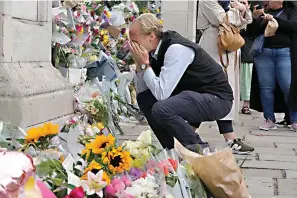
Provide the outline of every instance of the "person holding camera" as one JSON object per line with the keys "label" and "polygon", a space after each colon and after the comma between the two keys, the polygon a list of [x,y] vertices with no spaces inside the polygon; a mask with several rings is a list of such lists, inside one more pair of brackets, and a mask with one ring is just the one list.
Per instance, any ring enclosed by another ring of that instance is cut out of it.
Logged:
{"label": "person holding camera", "polygon": [[[274,35],[269,37],[265,37],[263,41],[263,47],[260,53],[254,57],[254,63],[256,70],[257,78],[259,85],[261,102],[264,113],[265,123],[259,128],[263,130],[272,130],[277,128],[275,124],[276,119],[274,113],[276,108],[281,104],[280,97],[276,98],[275,96],[283,95],[289,111],[291,124],[291,128],[293,131],[297,131],[297,59],[297,42],[296,38],[297,32],[297,22],[296,3],[292,2],[291,7],[285,6],[283,1],[269,1],[267,13],[262,8],[258,10],[258,5],[254,6],[253,15],[253,22],[250,29],[250,35],[259,36],[263,35],[269,21],[272,20],[276,20],[278,27]],[[277,93],[276,88],[279,87],[282,93]],[[282,112],[286,111],[284,108]]]}

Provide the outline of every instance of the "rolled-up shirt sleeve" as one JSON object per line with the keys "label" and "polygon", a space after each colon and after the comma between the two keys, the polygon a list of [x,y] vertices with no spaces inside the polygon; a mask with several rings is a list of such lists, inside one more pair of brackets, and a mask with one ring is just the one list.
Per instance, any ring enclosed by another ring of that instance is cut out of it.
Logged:
{"label": "rolled-up shirt sleeve", "polygon": [[157,100],[164,100],[170,97],[181,78],[188,67],[193,61],[195,56],[195,53],[193,49],[179,44],[172,44],[167,50],[165,54],[164,61],[164,65],[161,70],[159,77],[156,76],[152,68],[147,69],[143,75],[143,79],[147,87],[151,90],[152,94],[156,97]]}

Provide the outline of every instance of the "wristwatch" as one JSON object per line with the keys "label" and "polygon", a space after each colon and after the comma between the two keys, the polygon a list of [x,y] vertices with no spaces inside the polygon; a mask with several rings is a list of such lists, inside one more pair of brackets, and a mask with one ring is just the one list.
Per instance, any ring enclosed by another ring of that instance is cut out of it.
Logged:
{"label": "wristwatch", "polygon": [[145,70],[148,66],[149,68],[149,64],[142,64],[141,67],[142,70]]}

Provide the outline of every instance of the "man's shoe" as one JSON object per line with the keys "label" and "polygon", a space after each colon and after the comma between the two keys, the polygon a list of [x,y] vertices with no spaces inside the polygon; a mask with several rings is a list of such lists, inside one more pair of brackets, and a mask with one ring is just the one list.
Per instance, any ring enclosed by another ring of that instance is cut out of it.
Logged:
{"label": "man's shoe", "polygon": [[249,154],[254,151],[254,148],[245,144],[241,139],[238,138],[233,140],[227,140],[226,142],[232,150],[234,154],[239,154],[244,155]]}
{"label": "man's shoe", "polygon": [[259,127],[261,131],[262,130],[268,131],[271,130],[276,130],[277,128],[275,124],[275,123],[270,120],[266,120],[264,124],[263,125]]}

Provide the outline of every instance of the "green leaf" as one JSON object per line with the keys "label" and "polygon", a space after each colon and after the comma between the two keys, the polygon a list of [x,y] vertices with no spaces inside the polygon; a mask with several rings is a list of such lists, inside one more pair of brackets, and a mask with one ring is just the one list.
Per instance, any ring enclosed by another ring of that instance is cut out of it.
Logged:
{"label": "green leaf", "polygon": [[52,181],[55,186],[61,186],[63,184],[64,180],[59,178],[53,178],[51,179]]}
{"label": "green leaf", "polygon": [[20,144],[24,144],[25,143],[25,139],[16,139],[16,142],[17,140]]}
{"label": "green leaf", "polygon": [[56,192],[55,193],[56,197],[65,197],[67,194],[67,188],[63,189],[62,189]]}
{"label": "green leaf", "polygon": [[50,166],[54,169],[58,168],[59,169],[63,169],[62,163],[58,160],[54,159],[53,159],[49,160],[49,162]]}
{"label": "green leaf", "polygon": [[67,184],[67,187],[72,190],[73,189],[77,187],[71,184]]}
{"label": "green leaf", "polygon": [[52,170],[52,169],[49,163],[48,162],[47,160],[46,162],[42,162],[38,165],[36,167],[36,172],[38,176],[45,176],[49,175],[49,174]]}

